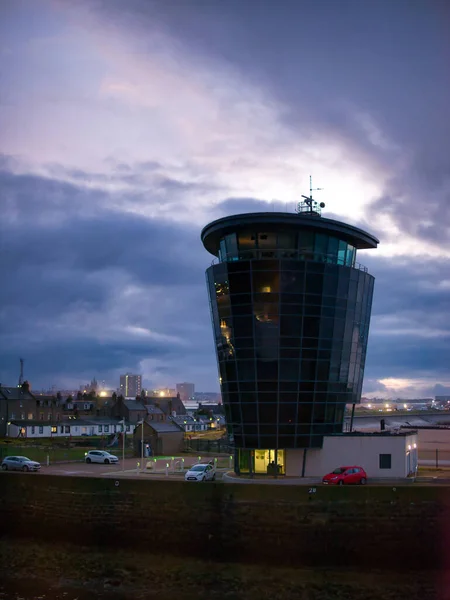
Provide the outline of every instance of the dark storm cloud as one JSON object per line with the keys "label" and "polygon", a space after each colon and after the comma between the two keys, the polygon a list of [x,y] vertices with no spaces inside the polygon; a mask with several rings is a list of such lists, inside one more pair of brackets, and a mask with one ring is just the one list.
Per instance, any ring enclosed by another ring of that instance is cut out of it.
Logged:
{"label": "dark storm cloud", "polygon": [[448,323],[448,315],[450,311],[450,292],[448,281],[449,272],[440,259],[417,259],[411,263],[400,259],[378,258],[367,253],[364,257],[364,261],[372,275],[376,276],[366,372],[368,378],[402,377],[407,378],[419,377],[424,374],[433,375],[436,383],[449,378],[448,361],[450,354],[450,327]]}
{"label": "dark storm cloud", "polygon": [[[191,226],[179,227],[175,225],[143,218],[129,213],[121,213],[106,209],[113,198],[105,192],[81,188],[75,185],[36,176],[0,172],[0,186],[8,219],[3,220],[3,242],[7,259],[5,263],[7,279],[19,268],[50,267],[54,270],[60,268],[92,272],[107,269],[123,269],[130,272],[141,283],[169,284],[175,279],[168,268],[170,262],[177,284],[192,282],[195,274],[193,265],[201,260],[202,249],[195,228]],[[191,255],[187,258],[184,254],[185,247],[190,247]],[[40,221],[40,227],[36,227],[36,220]]]}
{"label": "dark storm cloud", "polygon": [[[196,228],[186,224],[180,225],[146,218],[130,213],[118,213],[107,208],[113,199],[107,193],[37,176],[18,175],[3,170],[0,174],[1,203],[6,209],[0,225],[2,268],[0,315],[0,381],[14,380],[15,355],[26,357],[30,378],[44,386],[58,372],[61,378],[91,373],[115,377],[114,369],[137,368],[141,360],[158,357],[161,371],[184,360],[188,363],[210,363],[215,374],[204,275],[204,268],[208,263]],[[139,295],[116,300],[126,286],[131,286]],[[195,335],[196,349],[194,355],[187,342]],[[119,333],[114,330],[118,326],[136,328]],[[142,329],[157,332],[153,334],[138,333]],[[86,322],[92,323],[92,330],[86,329]]]}

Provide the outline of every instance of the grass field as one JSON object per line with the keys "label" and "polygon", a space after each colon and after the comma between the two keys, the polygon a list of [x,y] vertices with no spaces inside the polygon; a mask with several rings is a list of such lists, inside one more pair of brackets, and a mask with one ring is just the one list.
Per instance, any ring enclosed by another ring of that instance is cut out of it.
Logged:
{"label": "grass field", "polygon": [[[30,459],[46,464],[48,455],[50,463],[58,462],[84,460],[85,452],[94,448],[52,448],[48,446],[42,447],[34,447],[28,445],[24,446],[10,446],[1,448],[0,457],[16,455],[25,456]],[[116,447],[106,449],[120,458],[122,455],[122,449]],[[125,457],[133,457],[133,450],[125,448]]]}

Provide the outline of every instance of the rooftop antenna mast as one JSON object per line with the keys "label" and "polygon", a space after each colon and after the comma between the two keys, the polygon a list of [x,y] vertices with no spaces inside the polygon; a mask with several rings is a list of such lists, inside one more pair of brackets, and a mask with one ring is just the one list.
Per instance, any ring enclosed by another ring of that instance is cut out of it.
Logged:
{"label": "rooftop antenna mast", "polygon": [[298,204],[297,213],[308,213],[314,215],[320,215],[320,209],[325,207],[325,203],[321,202],[320,204],[314,200],[312,195],[313,191],[320,191],[325,188],[312,188],[312,177],[310,174],[310,193],[309,197],[302,194],[302,198],[304,198],[304,201]]}
{"label": "rooftop antenna mast", "polygon": [[22,385],[24,381],[24,359],[22,358],[20,358],[20,370],[19,383],[19,387],[22,386]]}

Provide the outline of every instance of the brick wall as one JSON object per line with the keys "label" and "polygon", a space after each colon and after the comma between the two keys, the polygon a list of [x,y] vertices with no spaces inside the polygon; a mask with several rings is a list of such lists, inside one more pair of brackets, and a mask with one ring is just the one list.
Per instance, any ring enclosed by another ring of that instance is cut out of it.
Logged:
{"label": "brick wall", "polygon": [[0,478],[0,531],[5,534],[48,541],[69,541],[79,544],[110,545],[216,560],[300,566],[356,567],[394,569],[445,569],[450,517],[450,487],[407,486],[398,488],[380,487],[316,488],[316,493],[310,494],[307,487],[258,485],[188,484],[179,482],[120,480],[117,487],[115,480],[104,479],[5,474]]}

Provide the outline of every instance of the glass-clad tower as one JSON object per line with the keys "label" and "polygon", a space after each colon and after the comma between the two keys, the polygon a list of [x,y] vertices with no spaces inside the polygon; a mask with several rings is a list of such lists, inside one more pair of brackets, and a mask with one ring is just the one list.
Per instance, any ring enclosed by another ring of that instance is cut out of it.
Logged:
{"label": "glass-clad tower", "polygon": [[320,217],[320,210],[304,205],[300,213],[253,213],[230,216],[212,222],[203,229],[200,237],[205,247],[215,258],[206,273],[222,395],[228,426],[236,448],[236,472],[284,473],[287,450],[297,448],[321,448],[324,435],[342,432],[345,406],[360,401],[363,380],[374,280],[365,267],[356,262],[357,249],[377,248],[378,240],[365,231],[338,221]]}

